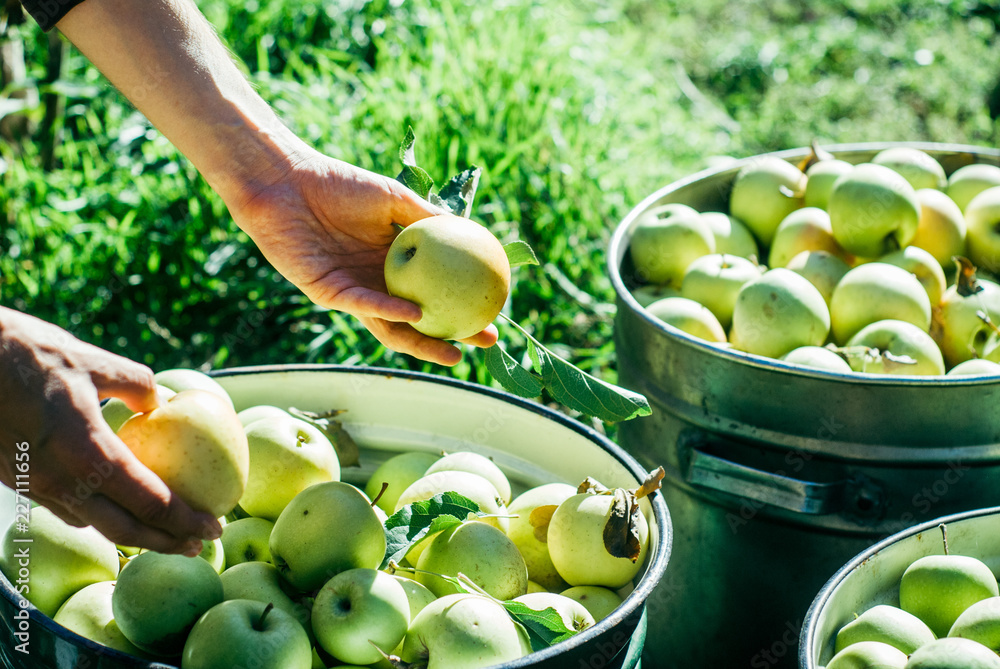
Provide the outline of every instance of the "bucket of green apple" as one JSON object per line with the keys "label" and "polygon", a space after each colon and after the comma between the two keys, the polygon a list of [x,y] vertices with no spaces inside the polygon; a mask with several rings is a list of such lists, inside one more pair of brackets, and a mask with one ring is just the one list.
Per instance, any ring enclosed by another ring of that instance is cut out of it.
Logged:
{"label": "bucket of green apple", "polygon": [[996,575],[1000,569],[1000,508],[992,507],[953,515],[924,523],[880,541],[848,562],[822,587],[805,617],[799,653],[800,669],[859,667],[962,669],[1000,669],[1000,599]]}
{"label": "bucket of green apple", "polygon": [[226,509],[224,533],[196,558],[117,547],[91,529],[70,528],[40,506],[30,510],[7,490],[8,523],[3,552],[0,655],[6,667],[298,667],[639,667],[646,631],[645,601],[665,570],[670,550],[670,522],[656,473],[645,472],[619,447],[583,424],[533,402],[478,385],[426,374],[337,366],[276,366],[227,370],[210,377],[185,370],[158,379],[177,392],[154,411],[134,416],[105,405],[106,416],[126,444],[179,494],[205,508]]}
{"label": "bucket of green apple", "polygon": [[[659,619],[672,621],[651,634],[646,648],[673,654],[680,666],[793,666],[802,617],[823,578],[877,539],[936,516],[991,505],[1000,456],[1000,286],[996,281],[1000,263],[1000,150],[963,145],[887,142],[800,148],[731,161],[661,188],[633,209],[616,230],[609,249],[609,269],[618,300],[615,334],[620,383],[649,397],[653,415],[621,425],[618,441],[645,466],[662,463],[668,472],[662,489],[674,518],[674,566],[647,604]],[[725,635],[727,644],[704,644],[702,638]]]}

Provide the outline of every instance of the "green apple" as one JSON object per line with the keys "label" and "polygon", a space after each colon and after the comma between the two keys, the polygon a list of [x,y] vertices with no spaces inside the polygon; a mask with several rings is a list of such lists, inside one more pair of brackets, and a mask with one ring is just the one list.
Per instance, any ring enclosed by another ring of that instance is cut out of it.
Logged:
{"label": "green apple", "polygon": [[310,621],[311,609],[295,599],[295,591],[283,580],[274,565],[265,562],[244,562],[227,568],[221,575],[224,600],[247,599],[267,603],[273,603],[275,607],[290,615],[301,624],[309,635],[312,630]]}
{"label": "green apple", "polygon": [[510,286],[511,270],[505,250],[497,238],[483,226],[466,218],[448,214],[423,219],[411,224],[396,236],[386,255],[384,271],[388,294],[414,302],[422,309],[422,318],[411,326],[425,335],[442,339],[463,339],[479,333],[497,317],[507,298]]}
{"label": "green apple", "polygon": [[411,623],[406,635],[400,656],[403,661],[413,663],[426,663],[426,669],[476,669],[516,660],[531,652],[531,646],[525,634],[515,625],[502,605],[482,596],[466,594],[455,594],[441,597],[425,607]]}
{"label": "green apple", "polygon": [[222,573],[226,566],[224,548],[221,539],[218,538],[213,541],[202,540],[203,547],[199,557],[207,561],[215,569],[217,573]]}
{"label": "green apple", "polygon": [[409,504],[428,499],[438,494],[451,491],[462,495],[476,503],[481,511],[492,516],[483,520],[506,533],[509,527],[508,512],[499,493],[490,481],[477,474],[461,471],[440,471],[425,475],[406,488],[397,500],[394,512]]}
{"label": "green apple", "polygon": [[814,207],[804,207],[789,214],[777,227],[768,255],[768,266],[773,267],[786,267],[789,261],[803,251],[825,251],[842,258],[847,262],[848,256],[833,236],[829,215],[825,210]]}
{"label": "green apple", "polygon": [[839,354],[827,348],[818,346],[805,346],[794,349],[779,359],[787,362],[829,371],[849,373],[853,370],[846,360]]}
{"label": "green apple", "polygon": [[560,594],[547,592],[525,594],[515,598],[514,601],[521,603],[533,610],[541,612],[549,608],[555,609],[567,629],[576,632],[580,632],[596,624],[595,618],[580,602]]}
{"label": "green apple", "polygon": [[289,417],[291,414],[284,410],[278,407],[270,405],[256,405],[242,410],[237,413],[239,419],[244,428],[257,421],[263,419],[272,419]]}
{"label": "green apple", "polygon": [[289,583],[302,592],[317,590],[328,580],[342,571],[354,568],[377,568],[385,555],[386,541],[384,528],[363,493],[349,484],[340,482],[327,482],[314,485],[299,493],[285,508],[276,521],[270,535],[269,544],[273,564]]}
{"label": "green apple", "polygon": [[825,302],[829,305],[836,285],[851,268],[849,264],[842,258],[826,251],[802,251],[788,262],[787,269],[794,271],[804,277],[818,289]]}
{"label": "green apple", "polygon": [[148,657],[144,652],[133,644],[122,634],[115,621],[112,609],[112,597],[115,585],[115,581],[103,581],[86,586],[69,597],[54,615],[53,620],[60,625],[86,638],[110,648],[141,657]]}
{"label": "green apple", "polygon": [[972,359],[961,363],[951,368],[946,375],[950,376],[989,375],[1000,375],[1000,364],[984,359]]}
{"label": "green apple", "polygon": [[274,521],[296,494],[312,485],[340,479],[340,464],[335,450],[329,439],[315,426],[286,414],[285,417],[257,420],[245,428],[250,458],[249,477],[239,505],[252,516]]}
{"label": "green apple", "polygon": [[548,590],[538,583],[530,579],[529,578],[527,589],[527,593],[544,592],[550,592]]}
{"label": "green apple", "polygon": [[427,475],[444,471],[462,471],[480,475],[491,483],[495,488],[504,504],[509,504],[511,500],[511,486],[504,472],[489,458],[478,453],[467,451],[460,451],[446,454],[431,465],[426,471]]}
{"label": "green apple", "polygon": [[979,292],[963,296],[956,285],[950,286],[943,295],[939,310],[935,314],[935,328],[932,332],[942,351],[947,365],[953,366],[976,357],[988,357],[984,352],[994,331],[981,317],[981,313],[986,315],[994,325],[1000,323],[1000,284],[981,278],[975,282]]}
{"label": "green apple", "polygon": [[734,309],[730,340],[735,349],[776,359],[800,346],[820,346],[826,341],[830,327],[830,312],[818,289],[800,274],[786,268],[776,268],[768,271],[759,278],[744,285],[737,297]]}
{"label": "green apple", "polygon": [[212,377],[196,370],[176,368],[161,371],[154,374],[154,379],[157,384],[177,393],[186,390],[197,389],[213,393],[224,400],[230,407],[234,408],[231,398],[222,386]]}
{"label": "green apple", "polygon": [[524,492],[514,499],[507,509],[511,515],[508,536],[514,542],[526,563],[529,580],[537,582],[544,590],[556,591],[565,589],[567,585],[558,574],[549,555],[547,543],[539,539],[535,528],[530,522],[532,512],[540,506],[557,506],[578,492],[574,486],[563,483],[550,483],[534,487]]}
{"label": "green apple", "polygon": [[930,252],[915,246],[909,246],[903,249],[890,253],[882,257],[879,262],[895,265],[913,274],[925,289],[932,309],[938,305],[947,286],[947,282],[943,268]]}
{"label": "green apple", "polygon": [[853,169],[853,164],[837,159],[829,159],[816,162],[806,170],[807,181],[805,193],[804,204],[807,207],[827,208],[830,193],[834,184],[839,177]]}
{"label": "green apple", "polygon": [[935,635],[926,624],[914,615],[894,606],[884,605],[876,605],[842,627],[836,635],[835,647],[836,653],[853,644],[865,641],[876,641],[888,644],[908,655],[921,646],[935,639]]}
{"label": "green apple", "polygon": [[603,620],[622,604],[623,598],[613,590],[600,586],[573,586],[561,592],[563,596],[577,601],[585,607],[596,621]]}
{"label": "green apple", "polygon": [[708,307],[685,297],[672,297],[659,300],[646,307],[646,311],[655,318],[690,335],[710,342],[721,343],[726,342],[726,333],[718,319]]}
{"label": "green apple", "polygon": [[991,597],[976,602],[963,611],[955,621],[949,631],[948,636],[953,637],[970,639],[982,644],[995,652],[1000,651],[1000,597]]}
{"label": "green apple", "polygon": [[836,653],[826,665],[825,669],[903,669],[907,666],[907,655],[891,645],[875,641],[863,641],[852,645]]}
{"label": "green apple", "polygon": [[772,156],[762,156],[750,163],[737,174],[730,194],[729,213],[747,226],[757,240],[768,247],[780,222],[789,214],[802,206],[807,182],[806,176],[797,167],[782,159]]}
{"label": "green apple", "polygon": [[864,327],[847,342],[847,349],[865,349],[862,353],[848,355],[852,367],[855,371],[868,373],[898,375],[944,375],[945,367],[940,350],[930,335],[911,323],[892,319],[877,321]]}
{"label": "green apple", "polygon": [[880,320],[893,319],[912,323],[925,331],[929,330],[931,322],[931,304],[926,290],[914,274],[897,266],[882,262],[872,262],[851,269],[836,286],[830,304],[830,313],[833,338],[836,343],[843,345],[865,326]]}
{"label": "green apple", "polygon": [[421,610],[437,598],[436,595],[425,586],[409,577],[397,573],[390,576],[398,581],[406,594],[409,607],[410,618],[411,622]]}
{"label": "green apple", "polygon": [[271,557],[269,545],[270,535],[275,523],[266,519],[253,517],[246,517],[230,522],[224,526],[220,540],[222,544],[225,557],[225,563],[230,568],[241,563],[257,561],[271,563]]}
{"label": "green apple", "polygon": [[190,630],[201,615],[223,600],[223,589],[220,576],[207,561],[195,557],[144,552],[131,559],[128,565],[119,575],[112,599],[114,617],[121,631],[133,644],[150,653],[161,656],[173,656],[180,653]]}
{"label": "green apple", "polygon": [[161,478],[167,486],[193,508],[220,517],[230,512],[242,496],[249,473],[249,453],[246,436],[231,404],[215,393],[197,389],[180,391],[165,403],[146,413],[138,414],[127,420],[118,431],[118,435],[140,461]]}
{"label": "green apple", "polygon": [[312,651],[309,639],[299,622],[283,611],[269,604],[252,600],[236,599],[222,602],[205,613],[192,628],[182,650],[181,669],[217,669],[221,667],[272,667],[284,669],[312,669]]}
{"label": "green apple", "polygon": [[916,191],[916,196],[920,206],[920,217],[916,234],[909,244],[930,252],[943,268],[952,267],[952,257],[957,255],[966,256],[966,241],[967,227],[962,211],[954,201],[943,192],[932,189],[921,189]]}
{"label": "green apple", "polygon": [[439,597],[457,592],[457,588],[437,575],[456,577],[461,572],[489,594],[501,600],[509,600],[526,593],[528,577],[526,564],[515,544],[499,529],[481,522],[467,521],[439,532],[421,553],[416,566],[418,570],[414,578]]}
{"label": "green apple", "polygon": [[926,556],[915,561],[907,567],[900,580],[899,595],[900,607],[923,620],[938,637],[946,636],[959,615],[972,604],[999,594],[997,580],[989,568],[978,559],[964,555],[949,554]]}
{"label": "green apple", "polygon": [[[113,397],[102,404],[102,416],[114,432],[117,432],[127,419],[132,417],[136,413],[126,405],[124,401],[118,398]],[[166,402],[171,397],[177,393],[165,386],[157,385],[156,388],[157,395],[160,403]]]}
{"label": "green apple", "polygon": [[969,202],[965,210],[965,218],[967,226],[967,245],[969,258],[978,268],[995,274],[1000,272],[1000,186],[994,186],[979,193]]}
{"label": "green apple", "polygon": [[949,177],[945,192],[959,207],[963,212],[974,197],[986,189],[1000,185],[1000,167],[990,164],[973,164],[964,166],[954,171]]}
{"label": "green apple", "polygon": [[738,256],[719,254],[710,254],[697,259],[691,263],[685,273],[681,287],[681,296],[694,301],[708,308],[717,319],[722,328],[726,329],[731,325],[733,308],[735,304],[736,296],[743,285],[761,276],[763,270],[752,261]]}
{"label": "green apple", "polygon": [[394,455],[378,466],[369,479],[364,490],[369,499],[375,499],[379,494],[383,483],[387,484],[385,491],[376,503],[378,507],[388,514],[394,513],[398,499],[404,490],[426,474],[428,468],[440,458],[439,454],[420,451],[411,451]]}
{"label": "green apple", "polygon": [[913,187],[900,175],[887,167],[867,163],[859,165],[836,181],[829,199],[828,208],[834,237],[847,252],[864,257],[878,257],[907,246],[915,235],[919,221],[920,207]]}
{"label": "green apple", "polygon": [[561,503],[551,517],[547,537],[550,556],[561,577],[571,585],[598,585],[610,588],[618,588],[628,583],[639,573],[648,549],[648,523],[641,513],[634,529],[640,545],[639,555],[635,562],[626,557],[614,557],[605,547],[604,532],[611,514],[614,500],[613,495],[577,494]]}
{"label": "green apple", "polygon": [[317,640],[321,647],[340,661],[358,664],[372,664],[382,657],[378,649],[389,653],[403,640],[410,622],[408,599],[402,585],[390,575],[374,569],[357,568],[341,572],[329,580],[317,594],[312,610],[312,627]]}
{"label": "green apple", "polygon": [[652,284],[648,284],[637,287],[631,291],[632,296],[642,307],[646,307],[654,302],[667,297],[680,297],[682,293],[676,288]]}
{"label": "green apple", "polygon": [[679,288],[685,271],[693,260],[716,251],[714,234],[698,212],[684,204],[667,204],[648,211],[635,224],[629,247],[629,253],[635,267],[637,279],[642,282],[669,286]]}
{"label": "green apple", "polygon": [[947,179],[944,169],[938,161],[925,152],[913,147],[892,147],[881,151],[872,158],[871,163],[890,168],[905,178],[915,190],[922,189],[944,189],[947,184]]}
{"label": "green apple", "polygon": [[4,534],[0,567],[15,590],[47,616],[52,617],[63,603],[73,594],[84,587],[93,583],[115,579],[119,572],[119,560],[116,546],[92,527],[78,528],[67,524],[45,507],[32,507],[26,529],[14,521]]}
{"label": "green apple", "polygon": [[715,252],[749,259],[760,258],[757,242],[748,228],[736,218],[722,212],[702,212],[701,217],[712,232],[715,240]]}
{"label": "green apple", "polygon": [[910,656],[906,669],[1000,669],[1000,658],[990,649],[972,640],[961,638],[940,638],[923,646]]}

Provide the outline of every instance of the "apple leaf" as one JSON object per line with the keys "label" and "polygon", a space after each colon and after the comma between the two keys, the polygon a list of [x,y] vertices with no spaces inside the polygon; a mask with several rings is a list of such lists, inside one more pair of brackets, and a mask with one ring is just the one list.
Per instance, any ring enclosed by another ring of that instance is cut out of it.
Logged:
{"label": "apple leaf", "polygon": [[440,189],[438,196],[442,205],[456,215],[469,218],[473,201],[478,185],[482,169],[475,167],[465,170],[452,178]]}
{"label": "apple leaf", "polygon": [[485,364],[491,375],[508,391],[520,397],[527,398],[539,397],[544,386],[539,378],[521,366],[501,345],[497,344],[485,350]]}
{"label": "apple leaf", "polygon": [[641,552],[641,542],[638,530],[641,512],[638,501],[632,492],[618,487],[613,493],[614,498],[610,515],[603,532],[603,539],[606,550],[612,557],[627,558],[635,564]]}
{"label": "apple leaf", "polygon": [[416,139],[412,127],[408,127],[407,132],[400,146],[399,155],[404,167],[396,179],[415,192],[422,198],[429,199],[434,182],[428,173],[417,165],[415,155],[415,145]]}
{"label": "apple leaf", "polygon": [[547,543],[547,532],[552,516],[558,507],[558,505],[541,505],[532,510],[529,516],[529,523],[532,527],[534,536],[540,543]]}
{"label": "apple leaf", "polygon": [[428,536],[462,523],[471,515],[481,517],[486,516],[475,502],[455,492],[444,492],[436,495],[429,499],[406,505],[387,519],[385,523],[387,548],[380,570],[386,568],[390,561],[397,562],[401,561],[412,546]]}
{"label": "apple leaf", "polygon": [[517,240],[502,246],[507,255],[510,266],[513,267],[524,265],[539,265],[540,263],[536,255],[531,247],[528,243],[521,240]]}
{"label": "apple leaf", "polygon": [[554,608],[549,607],[540,611],[531,608],[521,602],[511,601],[503,601],[503,605],[514,622],[521,625],[527,632],[533,651],[542,650],[571,637],[577,632],[567,628],[562,618]]}

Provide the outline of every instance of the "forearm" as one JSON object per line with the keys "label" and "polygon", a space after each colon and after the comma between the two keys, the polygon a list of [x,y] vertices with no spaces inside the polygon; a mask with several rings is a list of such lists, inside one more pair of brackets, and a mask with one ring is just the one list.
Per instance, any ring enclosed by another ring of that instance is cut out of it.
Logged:
{"label": "forearm", "polygon": [[230,207],[237,207],[262,189],[276,182],[307,149],[278,119],[243,76],[205,18],[191,0],[87,0],[69,12],[56,26],[195,166]]}

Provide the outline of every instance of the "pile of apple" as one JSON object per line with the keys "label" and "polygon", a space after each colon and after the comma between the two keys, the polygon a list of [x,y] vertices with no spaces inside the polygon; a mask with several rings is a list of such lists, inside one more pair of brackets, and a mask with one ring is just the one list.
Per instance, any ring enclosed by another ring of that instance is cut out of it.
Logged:
{"label": "pile of apple", "polygon": [[[396,454],[377,467],[364,490],[342,481],[336,444],[315,423],[274,406],[253,406],[237,413],[226,391],[210,377],[190,370],[171,370],[157,375],[162,405],[147,413],[134,415],[119,400],[105,403],[103,416],[135,454],[192,507],[217,515],[224,524],[221,538],[206,542],[199,558],[164,554],[115,545],[91,528],[72,528],[42,506],[32,509],[29,529],[12,525],[4,536],[1,568],[13,585],[46,616],[88,639],[140,657],[179,664],[184,669],[242,667],[304,669],[340,666],[485,667],[519,658],[540,647],[512,611],[512,602],[556,621],[556,640],[590,627],[617,608],[630,591],[648,550],[648,523],[626,491],[601,489],[589,479],[579,489],[559,482],[533,487],[514,497],[507,476],[491,459],[473,452],[433,453],[418,451]],[[614,557],[606,546],[609,518],[624,507],[630,519],[631,557]],[[479,512],[429,518],[426,505],[450,495],[476,506]],[[30,568],[19,572],[18,551],[31,538]]]}
{"label": "pile of apple", "polygon": [[1000,592],[996,578],[988,566],[977,558],[949,553],[945,536],[944,554],[923,557],[910,564],[903,574],[899,584],[899,606],[877,605],[864,611],[838,631],[835,642],[835,654],[825,669],[862,669],[866,668],[905,669],[1000,669]]}
{"label": "pile of apple", "polygon": [[1000,374],[1000,286],[994,278],[1000,270],[1000,167],[988,164],[965,165],[948,176],[933,156],[910,146],[881,150],[869,163],[853,165],[817,148],[798,166],[773,156],[764,156],[741,169],[732,185],[727,212],[699,212],[681,203],[664,204],[647,211],[636,224],[629,249],[635,272],[633,296],[650,314],[691,335],[725,347],[801,365],[841,372],[914,375]]}

